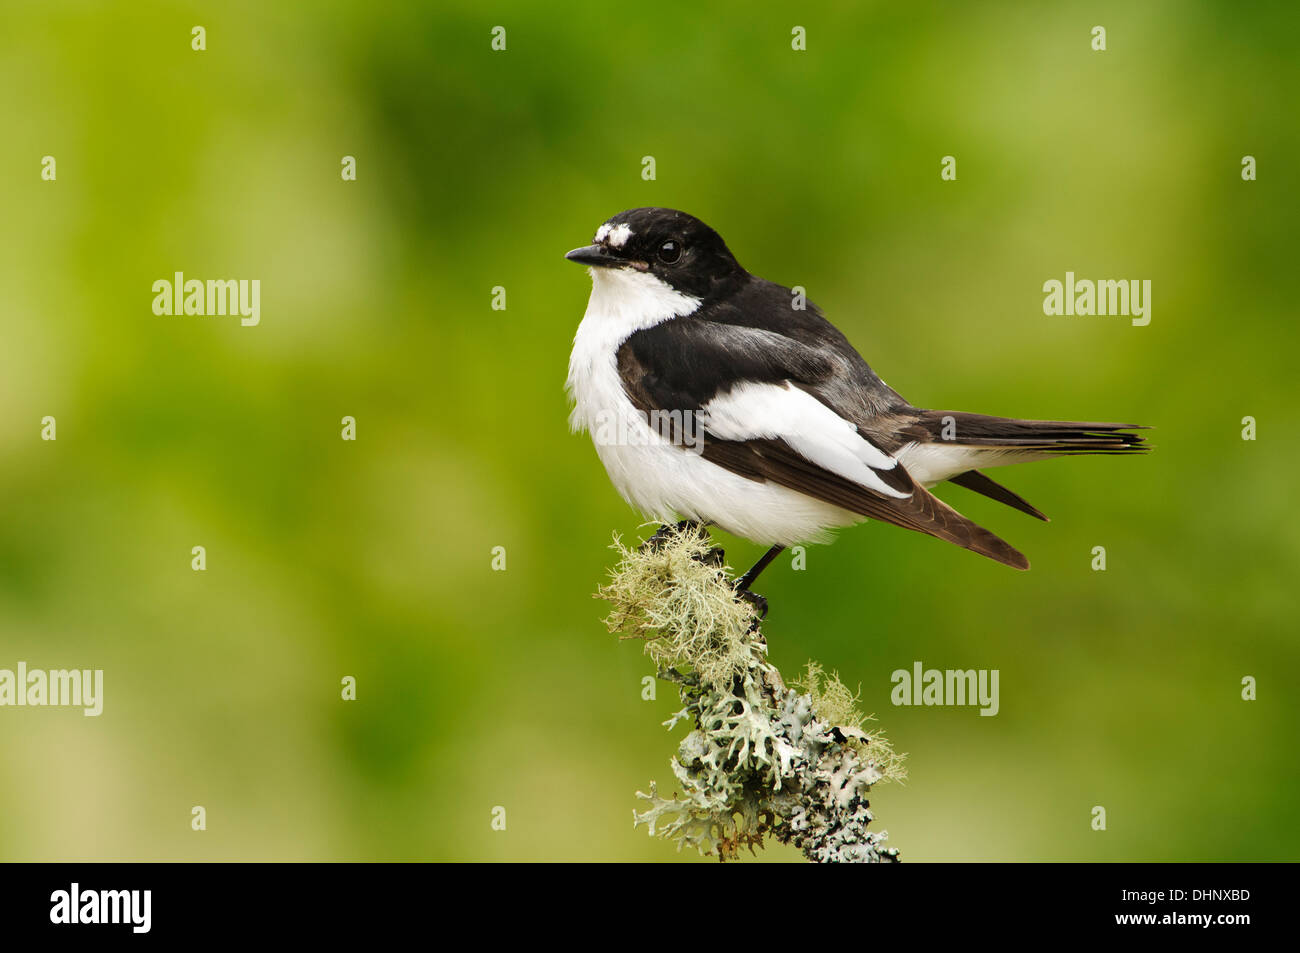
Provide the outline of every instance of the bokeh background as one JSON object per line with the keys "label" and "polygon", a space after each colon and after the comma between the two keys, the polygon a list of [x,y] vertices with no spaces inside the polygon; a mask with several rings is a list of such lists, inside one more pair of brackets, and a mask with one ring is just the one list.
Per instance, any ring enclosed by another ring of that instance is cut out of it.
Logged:
{"label": "bokeh background", "polygon": [[[1297,596],[1295,237],[1300,64],[1291,3],[802,4],[797,12],[744,3],[163,3],[6,2],[0,12],[0,666],[104,668],[105,712],[98,720],[69,709],[0,709],[0,857],[5,859],[690,860],[631,824],[635,790],[670,782],[672,691],[641,701],[646,659],[605,633],[593,591],[611,563],[611,533],[635,534],[641,521],[610,488],[587,438],[567,434],[563,375],[590,281],[561,257],[616,211],[643,204],[682,207],[716,226],[751,271],[808,292],[897,390],[921,406],[1027,416],[1131,420],[1154,425],[1154,455],[1038,463],[1000,476],[1054,519],[1045,525],[955,487],[941,495],[1027,552],[1035,567],[1024,575],[921,536],[870,523],[810,552],[803,573],[783,559],[764,576],[773,656],[789,675],[813,657],[854,685],[910,762],[910,781],[874,791],[873,808],[905,860],[1296,860]],[[919,660],[928,667],[1001,669],[1001,712],[890,706],[890,672]],[[1041,284],[1070,269],[1081,277],[1152,279],[1153,321],[1043,316]],[[153,315],[151,283],[180,269],[193,278],[260,278],[263,321]],[[748,565],[760,547],[724,539],[734,565]],[[358,701],[340,701],[342,676],[358,678]],[[58,441],[39,439],[42,416],[58,418]],[[41,156],[57,157],[57,182],[40,180]],[[957,157],[958,181],[940,181],[942,156]],[[341,156],[357,157],[358,181],[341,181]],[[191,806],[207,808],[208,830],[190,831]],[[208,571],[190,570],[192,546],[207,547]],[[1245,154],[1257,156],[1259,181],[1241,181]],[[790,50],[793,25],[807,27],[807,52]],[[343,415],[357,418],[356,443],[339,439]],[[1240,700],[1244,675],[1258,678],[1258,701]],[[1108,51],[1091,51],[1092,26],[1106,26]],[[1242,416],[1258,418],[1258,440],[1241,440]],[[1089,828],[1094,804],[1109,812],[1104,834]],[[192,26],[207,28],[207,51],[190,50]],[[494,25],[507,27],[507,51],[489,49]],[[1108,571],[1089,569],[1095,545],[1107,547]],[[492,547],[506,547],[507,571],[491,571]],[[507,288],[507,311],[489,308],[496,285]],[[489,827],[495,805],[507,808],[507,830]],[[640,178],[644,155],[656,157],[657,180]],[[774,844],[763,859],[798,859]]]}

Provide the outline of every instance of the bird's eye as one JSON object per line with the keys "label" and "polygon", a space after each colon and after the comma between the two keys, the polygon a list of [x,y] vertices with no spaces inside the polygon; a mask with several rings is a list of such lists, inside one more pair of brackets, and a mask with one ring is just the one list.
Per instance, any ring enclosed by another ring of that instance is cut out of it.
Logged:
{"label": "bird's eye", "polygon": [[681,255],[682,248],[680,242],[674,239],[670,239],[663,242],[660,246],[657,253],[658,258],[663,262],[667,264],[671,264],[678,261]]}

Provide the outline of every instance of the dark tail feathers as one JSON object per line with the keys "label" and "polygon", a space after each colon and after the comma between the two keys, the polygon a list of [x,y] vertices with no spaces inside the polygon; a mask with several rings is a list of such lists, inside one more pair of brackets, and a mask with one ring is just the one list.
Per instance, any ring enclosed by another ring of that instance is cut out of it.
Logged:
{"label": "dark tail feathers", "polygon": [[1059,453],[1121,453],[1147,450],[1144,436],[1124,431],[1150,429],[1139,425],[1112,423],[1029,420],[950,411],[922,411],[915,424],[929,441],[947,441],[962,445],[1045,451]]}
{"label": "dark tail feathers", "polygon": [[[1027,420],[959,412],[925,411],[916,422],[930,441],[948,440],[963,445],[1068,455],[1081,454],[1123,454],[1150,450],[1142,435],[1124,432],[1149,428],[1132,424]],[[1043,521],[1049,518],[1022,497],[977,470],[972,469],[953,477],[948,481],[1000,502]]]}

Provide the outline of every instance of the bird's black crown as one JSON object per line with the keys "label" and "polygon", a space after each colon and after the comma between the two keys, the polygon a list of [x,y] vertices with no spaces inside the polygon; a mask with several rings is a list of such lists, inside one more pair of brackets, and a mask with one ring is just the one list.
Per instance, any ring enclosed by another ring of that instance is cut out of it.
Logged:
{"label": "bird's black crown", "polygon": [[651,273],[677,290],[704,299],[716,298],[731,292],[747,276],[719,234],[702,221],[682,211],[666,208],[646,207],[623,211],[607,220],[597,231],[592,260],[570,255],[585,263],[608,267],[630,267]]}

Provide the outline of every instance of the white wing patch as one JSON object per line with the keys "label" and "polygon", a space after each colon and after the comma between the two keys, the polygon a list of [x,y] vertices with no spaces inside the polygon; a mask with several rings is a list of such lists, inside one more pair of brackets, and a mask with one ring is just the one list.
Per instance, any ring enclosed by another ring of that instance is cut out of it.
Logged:
{"label": "white wing patch", "polygon": [[871,490],[893,498],[906,499],[912,494],[892,489],[874,471],[894,469],[898,462],[859,434],[855,425],[840,416],[809,393],[786,382],[775,384],[746,382],[708,402],[701,410],[702,424],[720,439],[740,441],[762,438],[779,438],[813,464]]}

